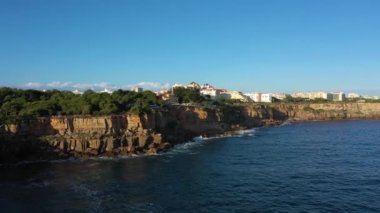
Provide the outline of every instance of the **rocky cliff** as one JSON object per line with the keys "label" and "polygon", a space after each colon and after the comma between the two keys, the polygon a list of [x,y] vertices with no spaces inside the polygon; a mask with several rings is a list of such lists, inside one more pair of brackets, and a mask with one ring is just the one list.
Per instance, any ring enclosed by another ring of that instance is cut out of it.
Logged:
{"label": "rocky cliff", "polygon": [[9,161],[64,158],[72,156],[83,157],[104,155],[111,156],[141,154],[145,153],[152,154],[166,150],[178,143],[189,141],[197,135],[212,136],[224,134],[231,134],[233,131],[262,126],[271,126],[280,124],[289,119],[298,121],[315,120],[350,119],[380,119],[380,104],[364,103],[332,103],[330,104],[276,104],[264,105],[256,104],[236,106],[228,106],[208,108],[189,106],[174,106],[167,108],[157,109],[148,115],[134,115],[130,114],[103,116],[66,116],[41,118],[25,121],[17,125],[1,125],[0,130],[1,139],[0,144],[0,162]]}
{"label": "rocky cliff", "polygon": [[272,107],[281,112],[287,117],[292,120],[299,121],[305,121],[328,120],[355,119],[380,119],[380,103],[342,103],[337,102],[337,103],[308,104],[272,104]]}

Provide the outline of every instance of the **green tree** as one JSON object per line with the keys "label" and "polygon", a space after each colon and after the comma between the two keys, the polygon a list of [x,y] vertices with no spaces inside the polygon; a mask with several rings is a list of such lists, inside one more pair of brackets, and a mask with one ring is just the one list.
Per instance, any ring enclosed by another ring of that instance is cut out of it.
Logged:
{"label": "green tree", "polygon": [[[152,91],[145,91],[141,93],[137,93],[132,91],[118,90],[112,94],[104,93],[97,93],[91,90],[85,91],[83,95],[74,94],[69,91],[49,90],[51,91],[24,90],[9,88],[3,87],[5,88],[0,88],[0,124],[5,123],[16,123],[23,119],[41,116],[62,115],[75,115],[124,113],[130,111],[140,114],[143,113],[149,113],[151,109],[151,106],[163,104]],[[195,99],[199,98],[197,94],[184,93],[186,100]]]}
{"label": "green tree", "polygon": [[201,97],[200,91],[196,89],[177,87],[178,88],[174,88],[173,93],[178,97],[179,103],[200,103],[206,99],[202,96]]}

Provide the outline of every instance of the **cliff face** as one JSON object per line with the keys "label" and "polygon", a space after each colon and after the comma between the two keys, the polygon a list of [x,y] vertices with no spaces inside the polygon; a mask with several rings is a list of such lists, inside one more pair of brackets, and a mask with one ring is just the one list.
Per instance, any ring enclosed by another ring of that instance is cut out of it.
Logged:
{"label": "cliff face", "polygon": [[198,135],[211,136],[223,134],[231,131],[282,122],[282,120],[274,121],[268,112],[269,106],[258,106],[248,109],[244,107],[227,107],[208,109],[204,109],[200,107],[180,106],[156,110],[148,115],[141,116],[128,114],[124,115],[102,116],[70,116],[39,118],[34,120],[26,121],[18,125],[3,125],[0,131],[4,141],[0,143],[0,161],[11,159],[30,159],[63,158],[71,156],[82,157],[104,155],[111,156],[140,154],[144,153],[153,154],[167,149],[178,143],[188,141]]}
{"label": "cliff face", "polygon": [[71,117],[59,117],[41,118],[15,125],[4,126],[2,132],[4,142],[0,143],[0,161],[9,158],[9,153],[15,153],[17,159],[17,155],[21,155],[30,156],[32,160],[36,157],[47,158],[45,154],[49,152],[48,158],[62,158],[72,156],[95,156],[101,154],[111,155],[126,154],[137,154],[145,152],[149,152],[154,153],[167,148],[171,145],[162,140],[161,135],[151,130],[143,128],[141,120],[139,116],[131,115],[118,115],[116,116]]}
{"label": "cliff face", "polygon": [[3,141],[0,141],[0,161],[34,159],[50,159],[63,158],[71,156],[91,156],[106,155],[110,156],[140,154],[144,153],[153,154],[167,149],[178,143],[188,141],[198,135],[211,136],[218,135],[237,130],[256,127],[277,125],[289,119],[298,121],[317,120],[350,119],[380,119],[380,104],[364,103],[333,103],[329,104],[277,104],[265,105],[255,104],[240,106],[218,107],[205,109],[200,107],[179,106],[156,110],[148,115],[141,116],[128,114],[107,116],[69,116],[40,118],[22,123],[18,125],[0,125],[0,134]]}
{"label": "cliff face", "polygon": [[275,109],[281,112],[290,119],[297,121],[329,120],[352,119],[380,119],[380,103],[324,103],[322,104],[276,104],[272,105]]}

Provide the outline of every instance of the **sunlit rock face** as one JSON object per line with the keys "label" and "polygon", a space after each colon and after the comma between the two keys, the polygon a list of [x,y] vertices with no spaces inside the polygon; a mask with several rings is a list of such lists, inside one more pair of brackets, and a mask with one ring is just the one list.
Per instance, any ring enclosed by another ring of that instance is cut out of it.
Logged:
{"label": "sunlit rock face", "polygon": [[380,103],[324,103],[320,104],[248,104],[236,106],[217,106],[208,108],[191,106],[174,106],[167,108],[153,110],[149,115],[142,115],[126,114],[120,115],[98,116],[58,116],[39,118],[25,121],[19,124],[5,125],[0,126],[0,134],[4,140],[0,144],[0,161],[5,161],[9,158],[21,159],[26,156],[31,159],[60,158],[65,158],[70,156],[87,157],[103,155],[110,156],[144,154],[155,154],[169,149],[176,144],[188,141],[197,136],[213,136],[231,134],[239,130],[256,127],[278,125],[287,120],[302,121],[321,120],[356,119],[380,119]]}
{"label": "sunlit rock face", "polygon": [[329,120],[352,119],[380,119],[380,103],[323,103],[321,104],[282,104],[272,105],[272,107],[280,112],[284,113],[289,119],[301,121],[316,120]]}

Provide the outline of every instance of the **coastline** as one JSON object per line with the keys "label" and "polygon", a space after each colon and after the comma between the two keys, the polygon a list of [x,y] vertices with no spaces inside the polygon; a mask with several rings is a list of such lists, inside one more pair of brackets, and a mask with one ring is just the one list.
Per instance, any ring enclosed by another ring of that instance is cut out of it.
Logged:
{"label": "coastline", "polygon": [[330,103],[328,104],[279,104],[265,105],[255,104],[243,106],[230,106],[226,108],[216,107],[211,109],[194,106],[176,106],[166,110],[156,110],[147,115],[134,115],[130,114],[122,115],[96,116],[74,116],[46,117],[28,121],[18,125],[11,125],[0,130],[0,136],[4,139],[0,144],[0,163],[43,160],[66,159],[72,157],[84,159],[88,158],[129,156],[138,155],[153,155],[171,150],[175,145],[184,143],[200,136],[205,138],[216,137],[228,137],[239,135],[242,131],[260,127],[273,127],[290,123],[365,120],[380,120],[380,104],[352,104]]}
{"label": "coastline", "polygon": [[234,137],[238,137],[252,134],[256,129],[261,128],[266,128],[264,127],[257,127],[249,129],[232,131],[227,132],[224,134],[216,135],[208,137],[197,136],[190,140],[182,143],[179,143],[168,149],[162,152],[151,154],[146,154],[148,153],[137,155],[122,155],[110,157],[105,155],[94,156],[90,157],[76,157],[72,156],[64,159],[42,160],[22,161],[14,163],[8,163],[0,164],[0,167],[5,166],[17,166],[30,164],[49,163],[55,163],[74,162],[78,162],[90,160],[120,160],[133,158],[142,157],[158,156],[164,154],[169,153],[173,151],[180,146],[183,146],[187,144],[192,144],[201,143],[205,141],[215,140],[217,139]]}

